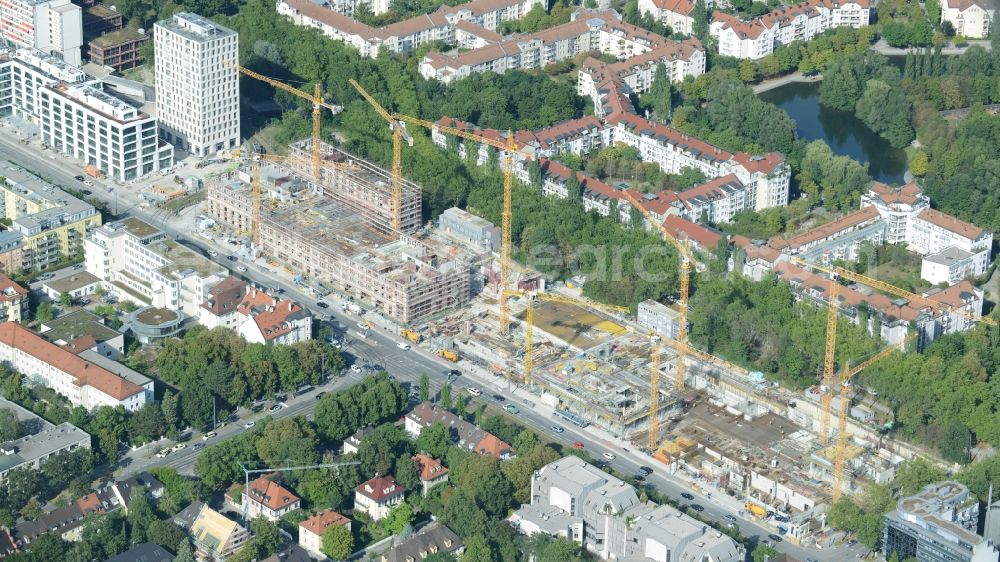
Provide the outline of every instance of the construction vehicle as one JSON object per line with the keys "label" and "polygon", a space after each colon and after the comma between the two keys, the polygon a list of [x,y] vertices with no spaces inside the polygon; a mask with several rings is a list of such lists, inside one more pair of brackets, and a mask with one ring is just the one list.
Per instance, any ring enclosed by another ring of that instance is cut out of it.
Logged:
{"label": "construction vehicle", "polygon": [[459,358],[458,354],[454,351],[442,348],[437,350],[436,355],[441,358],[445,359],[451,362],[457,362]]}
{"label": "construction vehicle", "polygon": [[282,82],[255,72],[237,64],[232,64],[240,73],[269,84],[276,88],[309,101],[313,104],[312,113],[312,170],[313,176],[318,183],[321,172],[321,154],[320,150],[321,120],[321,108],[327,108],[335,115],[343,110],[342,106],[327,103],[323,98],[320,84],[316,82],[312,95]]}
{"label": "construction vehicle", "polygon": [[87,165],[84,170],[87,175],[96,178],[100,178],[102,174],[100,169],[93,165]]}
{"label": "construction vehicle", "polygon": [[767,509],[759,504],[752,502],[747,502],[743,505],[746,512],[761,520],[766,519],[767,515]]}
{"label": "construction vehicle", "polygon": [[400,331],[400,335],[410,341],[414,344],[419,344],[421,340],[420,334],[412,330],[404,328]]}

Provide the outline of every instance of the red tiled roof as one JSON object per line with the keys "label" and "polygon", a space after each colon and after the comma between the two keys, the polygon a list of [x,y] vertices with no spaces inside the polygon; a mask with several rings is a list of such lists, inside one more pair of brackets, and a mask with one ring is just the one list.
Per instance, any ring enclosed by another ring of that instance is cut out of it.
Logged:
{"label": "red tiled roof", "polygon": [[94,513],[104,513],[105,511],[97,494],[92,492],[76,501],[77,505],[84,514],[86,515]]}
{"label": "red tiled roof", "polygon": [[735,188],[744,188],[739,179],[733,174],[721,176],[676,194],[678,198],[683,201],[689,201],[694,198],[701,197],[710,200],[724,198],[728,195],[722,188],[723,186],[730,185]]}
{"label": "red tiled roof", "polygon": [[983,232],[984,230],[972,224],[943,213],[934,209],[926,208],[917,215],[918,218],[952,232],[973,240],[977,239]]}
{"label": "red tiled roof", "polygon": [[714,248],[723,237],[722,233],[713,229],[695,223],[675,215],[671,215],[664,220],[663,225],[671,234],[675,238],[679,240],[688,239],[696,243],[704,249],[709,250]]}
{"label": "red tiled roof", "polygon": [[690,15],[695,3],[690,0],[653,0],[654,5],[659,9],[681,14],[686,15]]}
{"label": "red tiled roof", "polygon": [[720,11],[714,11],[712,14],[712,23],[721,22],[724,24],[723,29],[729,28],[733,30],[740,39],[757,39],[765,30],[765,26],[759,19],[748,22],[744,22],[737,17]]}
{"label": "red tiled roof", "polygon": [[761,156],[753,156],[745,152],[741,152],[734,155],[734,160],[750,173],[762,173],[767,174],[772,173],[775,169],[784,164],[785,160],[783,156],[779,153],[775,152],[768,153]]}
{"label": "red tiled roof", "polygon": [[448,469],[442,465],[439,461],[428,455],[422,453],[418,453],[411,458],[418,464],[420,472],[419,476],[421,480],[426,481],[434,480],[440,478],[448,473]]}
{"label": "red tiled roof", "polygon": [[789,239],[787,241],[788,246],[796,247],[836,235],[842,231],[858,226],[868,221],[877,219],[880,215],[875,207],[866,207],[860,210],[850,213],[839,218],[831,222]]}
{"label": "red tiled roof", "polygon": [[322,536],[326,529],[332,526],[350,525],[351,519],[328,508],[315,514],[304,521],[300,522],[299,526],[311,532],[316,535]]}
{"label": "red tiled roof", "polygon": [[723,150],[704,141],[662,124],[644,119],[633,113],[623,113],[607,120],[612,125],[622,123],[628,128],[636,129],[639,133],[652,135],[662,140],[661,142],[686,146],[690,150],[698,150],[700,156],[706,156],[716,161],[723,162],[730,160],[733,156],[730,152]]}
{"label": "red tiled roof", "polygon": [[249,487],[245,492],[250,500],[263,505],[274,511],[279,511],[300,501],[299,498],[279,484],[264,477],[261,477],[249,483]]}
{"label": "red tiled roof", "polygon": [[357,492],[377,502],[381,502],[385,500],[405,493],[405,489],[397,484],[392,476],[377,476],[363,483],[357,487]]}
{"label": "red tiled roof", "polygon": [[218,317],[236,311],[237,307],[243,299],[247,286],[245,282],[233,276],[229,276],[210,289],[208,298],[201,306]]}
{"label": "red tiled roof", "polygon": [[86,350],[91,349],[97,345],[97,341],[93,336],[88,334],[70,341],[63,345],[62,348],[76,355],[81,353]]}
{"label": "red tiled roof", "polygon": [[20,300],[23,296],[28,294],[28,290],[15,282],[7,276],[1,273],[0,274],[0,300]]}
{"label": "red tiled roof", "polygon": [[289,300],[282,300],[272,297],[266,293],[253,288],[248,288],[242,300],[237,307],[237,312],[251,317],[266,340],[271,340],[289,333],[292,328],[290,321],[298,319],[303,314],[303,309],[299,304]]}
{"label": "red tiled roof", "polygon": [[0,343],[20,350],[74,377],[76,386],[90,386],[118,400],[123,400],[132,396],[145,392],[143,388],[96,365],[80,358],[59,346],[49,342],[31,330],[11,321],[0,324]]}
{"label": "red tiled roof", "polygon": [[870,187],[870,192],[874,193],[880,199],[887,204],[912,204],[918,201],[922,193],[922,189],[914,182],[909,183],[901,187],[897,188],[878,181],[873,181]]}
{"label": "red tiled roof", "polygon": [[475,446],[475,452],[481,455],[489,455],[499,459],[508,456],[512,456],[516,454],[516,450],[512,446],[490,433],[486,433],[480,441]]}
{"label": "red tiled roof", "polygon": [[926,294],[927,298],[943,303],[950,306],[960,308],[966,306],[966,300],[974,297],[978,298],[975,287],[967,280],[962,280],[961,282],[941,290],[932,294]]}

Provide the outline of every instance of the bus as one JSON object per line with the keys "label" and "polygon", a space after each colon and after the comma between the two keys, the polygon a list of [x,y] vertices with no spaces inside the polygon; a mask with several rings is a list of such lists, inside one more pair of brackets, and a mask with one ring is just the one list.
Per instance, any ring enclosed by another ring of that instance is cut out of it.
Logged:
{"label": "bus", "polygon": [[554,415],[582,428],[588,427],[589,423],[586,419],[567,410],[557,408],[554,412]]}

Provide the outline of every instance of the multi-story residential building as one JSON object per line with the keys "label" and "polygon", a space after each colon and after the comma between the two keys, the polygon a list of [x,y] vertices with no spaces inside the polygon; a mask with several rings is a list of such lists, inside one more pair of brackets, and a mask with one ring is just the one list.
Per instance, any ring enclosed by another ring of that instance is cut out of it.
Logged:
{"label": "multi-story residential building", "polygon": [[199,560],[222,562],[241,549],[252,536],[249,530],[200,502],[195,501],[175,516],[172,520],[187,532],[193,543],[196,555]]}
{"label": "multi-story residential building", "polygon": [[397,484],[392,476],[377,476],[357,486],[355,494],[354,511],[365,513],[373,520],[378,521],[386,517],[392,509],[402,503],[405,493],[405,489]]}
{"label": "multi-story residential building", "polygon": [[17,231],[13,230],[0,231],[0,271],[16,273],[25,269],[25,239],[24,235]]}
{"label": "multi-story residential building", "polygon": [[886,242],[896,244],[906,244],[908,248],[924,256],[921,271],[921,278],[935,284],[942,283],[953,284],[964,278],[980,276],[986,273],[992,248],[993,234],[978,227],[930,208],[930,201],[915,182],[897,189],[880,182],[873,182],[868,193],[862,197],[862,209],[875,208],[886,229]]}
{"label": "multi-story residential building", "polygon": [[604,560],[710,560],[714,562],[736,562],[743,559],[744,553],[739,545],[726,535],[708,528],[702,523],[668,506],[660,506],[650,501],[642,501],[633,487],[576,457],[568,456],[542,467],[532,475],[531,490],[532,503],[521,506],[510,519],[520,532],[530,536],[539,533],[574,541]]}
{"label": "multi-story residential building", "polygon": [[104,91],[101,83],[92,81],[80,70],[57,59],[29,49],[20,49],[15,52],[9,52],[0,57],[0,113],[8,112],[39,125],[41,140],[55,149],[119,181],[128,181],[173,165],[173,149],[156,138],[157,120],[129,103]]}
{"label": "multi-story residential building", "polygon": [[125,27],[125,21],[123,16],[114,5],[108,6],[100,4],[83,8],[82,18],[83,36],[92,38],[117,31]]}
{"label": "multi-story residential building", "polygon": [[735,16],[717,11],[713,12],[709,30],[711,36],[717,39],[719,54],[744,59],[758,60],[773,52],[775,48],[797,41],[806,41],[827,30],[839,27],[860,28],[870,23],[870,5],[868,0],[808,0],[800,3],[782,7],[753,20],[745,21]]}
{"label": "multi-story residential building", "polygon": [[446,210],[439,216],[438,223],[439,228],[447,232],[451,235],[462,240],[491,251],[498,251],[500,247],[500,230],[495,225],[484,219],[457,207],[453,207]]}
{"label": "multi-story residential building", "polygon": [[938,562],[983,562],[997,560],[1000,556],[1000,548],[976,532],[979,515],[979,501],[964,485],[951,480],[928,485],[918,494],[902,498],[898,501],[896,510],[885,515],[882,542],[882,548],[888,557],[894,553],[901,559],[908,558]]}
{"label": "multi-story residential building", "polygon": [[141,64],[142,60],[139,55],[140,49],[152,38],[141,29],[127,28],[106,34],[89,41],[88,46],[88,56],[91,62],[121,71],[133,68]]}
{"label": "multi-story residential building", "polygon": [[670,42],[651,50],[614,63],[608,63],[592,57],[587,59],[581,67],[577,82],[577,91],[579,95],[596,99],[609,82],[617,85],[615,89],[627,95],[637,95],[646,92],[652,87],[658,65],[663,64],[671,83],[682,83],[687,76],[696,77],[704,73],[706,60],[703,47],[698,39],[689,39],[681,41]]}
{"label": "multi-story residential building", "polygon": [[77,66],[81,65],[82,27],[82,12],[80,7],[67,0],[11,0],[0,5],[0,35],[5,41],[18,47],[36,49],[56,56],[68,63]]}
{"label": "multi-story residential building", "polygon": [[104,282],[107,289],[120,299],[135,301],[155,307],[183,313],[187,317],[199,318],[201,306],[209,295],[209,290],[229,275],[227,270],[188,248],[168,238],[164,232],[134,217],[108,224],[92,232],[85,242],[86,269]]}
{"label": "multi-story residential building", "polygon": [[0,272],[0,322],[12,321],[17,322],[21,322],[28,305],[28,290],[18,284],[5,275]]}
{"label": "multi-story residential building", "polygon": [[240,146],[239,84],[238,71],[235,65],[239,59],[238,38],[236,32],[194,14],[183,12],[154,25],[155,65],[155,80],[160,131],[162,137],[187,152],[200,157]]}
{"label": "multi-story residential building", "polygon": [[396,544],[390,549],[372,558],[373,562],[407,562],[421,560],[435,554],[450,554],[452,558],[459,559],[464,551],[464,543],[451,529],[438,522],[432,522],[403,542]]}
{"label": "multi-story residential building", "polygon": [[269,343],[289,345],[311,339],[312,316],[309,310],[290,300],[281,300],[255,288],[248,288],[237,308],[237,313],[244,317],[239,327],[239,333],[249,343]]}
{"label": "multi-story residential building", "polygon": [[532,34],[520,36],[455,55],[447,55],[432,51],[425,56],[420,65],[420,72],[425,78],[438,80],[447,83],[477,73],[540,68],[588,52],[598,51],[624,62],[614,66],[611,72],[628,76],[637,93],[649,89],[657,62],[662,62],[670,66],[672,79],[680,81],[686,76],[697,76],[705,71],[704,50],[698,40],[673,41],[622,21],[613,12],[594,12],[580,10],[573,21]]}
{"label": "multi-story residential building", "polygon": [[442,423],[445,427],[450,429],[456,443],[467,450],[482,455],[489,455],[500,460],[506,460],[514,457],[516,453],[513,447],[492,434],[448,411],[438,406],[425,402],[418,405],[404,417],[404,428],[415,439],[419,437],[420,431],[436,422]]}
{"label": "multi-story residential building", "polygon": [[665,339],[678,340],[679,321],[680,315],[676,305],[667,305],[651,300],[647,300],[639,303],[637,310],[637,322],[640,327],[655,332]]}
{"label": "multi-story residential building", "polygon": [[114,407],[122,406],[129,411],[136,411],[153,398],[153,384],[151,380],[136,373],[130,375],[130,380],[48,341],[33,331],[9,320],[0,325],[0,360],[5,361],[30,380],[37,381],[66,397],[74,406],[81,406],[89,410],[106,405]]}
{"label": "multi-story residential building", "polygon": [[[649,16],[670,27],[674,32],[692,36],[694,20],[692,14],[695,2],[691,0],[639,0],[638,7],[641,14]],[[706,0],[706,8],[710,9],[713,4],[712,0]]]}
{"label": "multi-story residential building", "polygon": [[442,465],[439,461],[424,453],[419,453],[413,456],[411,460],[416,464],[418,475],[422,485],[422,495],[426,495],[431,488],[436,485],[448,481],[448,469]]}
{"label": "multi-story residential building", "polygon": [[[545,4],[540,0],[477,0],[456,6],[442,6],[435,12],[418,16],[380,28],[373,28],[350,18],[359,0],[336,0],[332,3],[314,2],[307,0],[280,0],[277,5],[277,12],[288,17],[296,24],[317,28],[326,36],[346,43],[357,49],[363,56],[375,57],[382,47],[393,53],[408,53],[429,42],[440,41],[451,44],[459,44],[467,48],[476,48],[486,44],[499,43],[500,38],[496,31],[501,22],[520,19],[536,6],[544,8]],[[382,9],[378,4],[383,3],[388,10],[388,0],[371,0],[373,8]]]}
{"label": "multi-story residential building", "polygon": [[352,520],[328,508],[313,515],[307,519],[299,523],[299,535],[298,544],[304,548],[311,554],[319,558],[324,558],[326,554],[322,553],[322,536],[330,526],[345,526],[350,532]]}
{"label": "multi-story residential building", "polygon": [[10,229],[21,235],[24,244],[20,247],[23,269],[42,269],[62,260],[76,258],[82,254],[82,242],[87,233],[101,225],[101,215],[93,206],[67,194],[61,190],[9,162],[1,161],[0,166],[0,193],[2,197],[0,215],[12,221]]}
{"label": "multi-story residential building", "polygon": [[277,521],[290,512],[300,507],[301,501],[296,495],[286,489],[278,483],[264,477],[260,477],[251,482],[241,495],[241,506],[248,519],[262,517],[272,521]]}
{"label": "multi-story residential building", "polygon": [[989,37],[993,19],[997,17],[998,5],[994,0],[944,0],[941,7],[941,23],[949,22],[957,35],[975,39],[983,39]]}
{"label": "multi-story residential building", "polygon": [[76,311],[42,323],[40,327],[40,333],[48,340],[77,354],[85,350],[90,350],[103,357],[117,361],[123,357],[125,350],[125,339],[123,333],[110,327],[104,323],[103,318],[85,309],[81,309]]}
{"label": "multi-story residential building", "polygon": [[91,448],[90,435],[68,422],[55,426],[33,413],[12,402],[0,397],[0,409],[11,411],[28,430],[28,434],[12,441],[0,442],[0,482],[3,482],[11,471],[23,468],[38,469],[53,456],[63,452],[71,452],[80,448]]}

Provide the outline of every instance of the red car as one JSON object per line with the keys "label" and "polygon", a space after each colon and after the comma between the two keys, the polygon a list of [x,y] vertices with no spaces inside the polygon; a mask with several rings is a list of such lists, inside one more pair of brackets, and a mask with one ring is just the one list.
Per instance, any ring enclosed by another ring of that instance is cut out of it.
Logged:
{"label": "red car", "polygon": [[577,441],[573,443],[573,447],[576,449],[582,449],[584,448],[584,444],[581,442]]}

